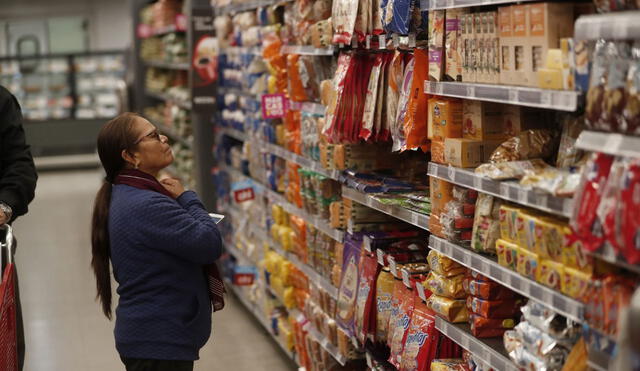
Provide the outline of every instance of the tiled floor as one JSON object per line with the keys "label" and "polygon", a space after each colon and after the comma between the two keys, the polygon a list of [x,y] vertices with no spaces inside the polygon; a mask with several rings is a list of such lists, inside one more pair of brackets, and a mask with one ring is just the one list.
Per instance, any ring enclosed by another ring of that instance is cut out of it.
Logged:
{"label": "tiled floor", "polygon": [[[94,301],[95,283],[90,266],[90,220],[94,196],[100,184],[100,171],[78,171],[41,173],[35,200],[30,206],[29,214],[19,219],[14,225],[19,244],[16,260],[18,265],[27,344],[26,371],[111,371],[124,369],[115,350],[113,335],[113,324],[102,315],[98,304]],[[213,335],[201,353],[201,358],[196,364],[195,370],[294,370],[294,365],[270,339],[267,333],[233,297],[229,297],[227,307],[221,312],[214,315]]]}

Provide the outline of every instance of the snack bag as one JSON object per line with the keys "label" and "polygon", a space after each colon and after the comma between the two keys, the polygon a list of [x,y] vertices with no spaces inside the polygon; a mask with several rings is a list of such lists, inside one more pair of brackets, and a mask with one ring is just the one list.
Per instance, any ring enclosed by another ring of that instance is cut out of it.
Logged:
{"label": "snack bag", "polygon": [[468,294],[481,299],[488,300],[503,300],[516,298],[518,295],[513,291],[495,282],[491,281],[479,281],[474,279],[470,279],[468,283]]}
{"label": "snack bag", "polygon": [[431,364],[430,371],[465,371],[467,370],[466,366],[466,362],[462,359],[435,359]]}
{"label": "snack bag", "polygon": [[349,239],[345,239],[345,244],[343,252],[342,276],[338,294],[336,318],[336,323],[352,336],[354,335],[354,326],[356,302],[356,297],[358,290],[358,279],[359,275],[358,270],[359,266],[360,250],[359,244]]}
{"label": "snack bag", "polygon": [[401,148],[400,138],[403,134],[401,125],[398,125],[397,118],[400,96],[402,89],[405,66],[404,53],[396,51],[392,59],[387,68],[388,84],[386,99],[386,120],[394,144],[392,150],[397,151]]}
{"label": "snack bag", "polygon": [[431,271],[424,282],[425,288],[430,290],[433,294],[447,297],[453,299],[463,299],[467,297],[463,287],[464,275],[462,274],[450,277],[445,277],[433,271]]}
{"label": "snack bag", "polygon": [[588,292],[590,286],[593,281],[592,274],[583,272],[573,268],[565,267],[563,272],[561,286],[561,293],[578,300],[584,300]]}
{"label": "snack bag", "polygon": [[496,249],[495,244],[501,233],[501,225],[499,211],[503,201],[487,194],[481,193],[478,197],[476,202],[471,247],[478,252],[495,253]]}
{"label": "snack bag", "polygon": [[378,277],[376,283],[376,325],[375,338],[376,342],[380,343],[387,342],[388,326],[392,308],[392,297],[394,289],[395,280],[388,268],[383,268]]}
{"label": "snack bag", "polygon": [[427,301],[427,306],[436,313],[451,323],[462,323],[468,321],[468,312],[465,300],[457,300],[435,295],[431,295]]}
{"label": "snack bag", "polygon": [[407,35],[409,31],[410,20],[415,4],[413,0],[388,0],[382,10],[383,14],[383,25],[387,33],[394,33],[402,35]]}
{"label": "snack bag", "polygon": [[355,26],[358,10],[359,1],[353,0],[336,0],[333,2],[332,15],[332,20],[334,31],[333,44],[341,44],[350,45]]}
{"label": "snack bag", "polygon": [[454,261],[446,256],[441,254],[435,250],[431,250],[428,255],[427,260],[432,271],[445,277],[450,277],[466,273],[467,268]]}
{"label": "snack bag", "polygon": [[540,262],[537,273],[536,281],[544,285],[559,291],[561,288],[562,279],[564,272],[564,266],[561,262],[545,259]]}
{"label": "snack bag", "polygon": [[622,239],[626,247],[623,252],[626,259],[629,263],[634,264],[640,263],[640,171],[640,161],[636,160],[632,160],[623,177],[620,193],[621,204],[620,205],[621,211],[618,223],[622,232]]}
{"label": "snack bag", "polygon": [[399,314],[396,320],[397,321],[393,330],[390,334],[391,339],[390,348],[390,355],[389,362],[397,368],[399,368],[404,345],[407,333],[413,313],[415,302],[415,295],[413,291],[405,288],[400,304]]}
{"label": "snack bag", "polygon": [[513,243],[517,243],[518,239],[516,223],[520,208],[508,204],[504,204],[500,206],[499,214],[500,226],[500,231],[501,239]]}
{"label": "snack bag", "polygon": [[374,65],[369,80],[367,89],[365,105],[360,133],[359,137],[366,141],[371,137],[373,131],[376,111],[377,107],[382,106],[384,102],[377,101],[379,88],[378,86],[380,79],[381,71],[383,67],[383,62],[384,56],[381,54],[376,55]]}
{"label": "snack bag", "polygon": [[403,124],[406,140],[406,144],[403,150],[421,148],[425,153],[428,147],[427,130],[427,103],[428,97],[424,92],[424,81],[427,77],[428,59],[427,54],[421,49],[414,50],[414,69],[409,97],[408,96],[407,111]]}
{"label": "snack bag", "polygon": [[478,338],[482,338],[499,337],[503,336],[504,332],[515,327],[516,321],[510,318],[506,319],[500,319],[488,318],[474,314],[470,314],[471,333]]}
{"label": "snack bag", "polygon": [[376,279],[379,269],[376,257],[366,253],[361,257],[359,270],[360,274],[356,304],[355,334],[359,341],[364,344],[369,334],[375,333],[369,326],[371,322],[371,317],[375,317],[374,307],[376,288]]}
{"label": "snack bag", "polygon": [[388,346],[391,346],[392,338],[399,319],[401,316],[401,306],[402,302],[405,298],[407,289],[401,280],[395,279],[394,284],[391,305],[391,311],[387,325],[387,337],[386,341]]}
{"label": "snack bag", "polygon": [[640,41],[636,40],[632,48],[632,58],[626,80],[626,90],[628,95],[625,107],[622,113],[623,118],[620,128],[622,132],[634,135],[640,135]]}
{"label": "snack bag", "polygon": [[538,255],[526,249],[519,247],[517,253],[516,271],[522,275],[535,281],[537,275],[539,259]]}
{"label": "snack bag", "polygon": [[520,311],[520,307],[526,302],[524,299],[515,298],[517,299],[496,300],[494,301],[484,300],[477,297],[469,296],[466,304],[469,310],[474,314],[489,318],[497,319],[514,318],[518,316]]}
{"label": "snack bag", "polygon": [[435,327],[435,316],[433,312],[429,310],[426,304],[416,299],[415,307],[411,319],[402,353],[399,371],[418,371],[425,370],[430,365],[438,346],[438,342],[439,334]]}
{"label": "snack bag", "polygon": [[404,72],[395,120],[395,125],[398,129],[396,131],[396,136],[394,137],[392,151],[397,151],[406,148],[406,139],[404,127],[404,123],[408,110],[408,101],[412,93],[411,88],[413,81],[413,76],[415,69],[415,58],[406,57],[410,59],[406,65]]}

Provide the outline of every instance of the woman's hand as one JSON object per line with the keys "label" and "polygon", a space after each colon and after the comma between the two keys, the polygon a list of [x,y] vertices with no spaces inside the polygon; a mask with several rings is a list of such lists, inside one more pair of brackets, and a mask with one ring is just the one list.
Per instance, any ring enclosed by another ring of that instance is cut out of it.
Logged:
{"label": "woman's hand", "polygon": [[185,191],[184,187],[178,179],[168,178],[167,179],[163,179],[159,181],[170,194],[176,199],[182,195]]}

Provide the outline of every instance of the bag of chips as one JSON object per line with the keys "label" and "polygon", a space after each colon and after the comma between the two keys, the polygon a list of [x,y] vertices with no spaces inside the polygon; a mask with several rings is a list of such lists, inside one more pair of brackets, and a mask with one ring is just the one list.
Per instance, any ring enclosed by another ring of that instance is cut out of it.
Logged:
{"label": "bag of chips", "polygon": [[359,270],[360,274],[356,304],[355,334],[359,341],[364,344],[367,338],[376,332],[370,328],[371,318],[375,318],[375,313],[374,306],[376,295],[376,280],[379,268],[376,257],[366,253],[361,257]]}
{"label": "bag of chips", "polygon": [[435,356],[440,335],[435,326],[435,316],[433,312],[429,310],[426,304],[416,299],[415,306],[406,337],[402,353],[399,371],[417,371],[426,370]]}

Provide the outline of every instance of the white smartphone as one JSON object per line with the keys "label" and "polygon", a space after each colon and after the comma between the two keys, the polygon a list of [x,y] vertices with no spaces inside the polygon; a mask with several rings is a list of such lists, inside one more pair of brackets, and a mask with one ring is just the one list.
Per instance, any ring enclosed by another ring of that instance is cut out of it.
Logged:
{"label": "white smartphone", "polygon": [[221,214],[209,213],[209,215],[213,218],[215,223],[217,224],[224,219],[225,216]]}

